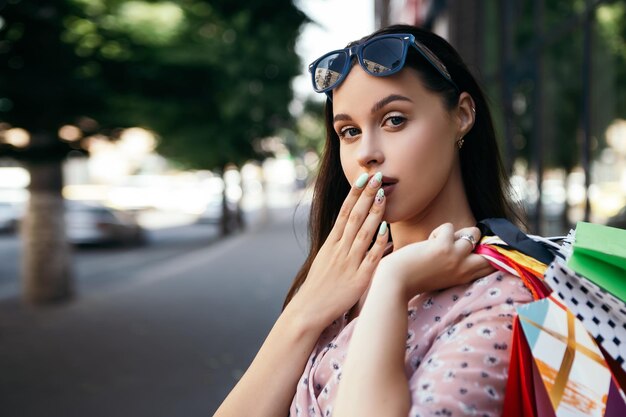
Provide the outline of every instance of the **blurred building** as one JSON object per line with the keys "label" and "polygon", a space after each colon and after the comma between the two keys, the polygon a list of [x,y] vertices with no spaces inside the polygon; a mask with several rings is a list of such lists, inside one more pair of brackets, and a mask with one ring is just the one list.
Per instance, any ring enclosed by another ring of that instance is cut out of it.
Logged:
{"label": "blurred building", "polygon": [[484,14],[485,0],[477,0],[452,1],[444,0],[375,0],[375,15],[377,27],[382,27],[392,24],[409,24],[419,26],[435,32],[447,40],[457,49],[463,52],[463,56],[470,69],[481,69],[483,60]]}

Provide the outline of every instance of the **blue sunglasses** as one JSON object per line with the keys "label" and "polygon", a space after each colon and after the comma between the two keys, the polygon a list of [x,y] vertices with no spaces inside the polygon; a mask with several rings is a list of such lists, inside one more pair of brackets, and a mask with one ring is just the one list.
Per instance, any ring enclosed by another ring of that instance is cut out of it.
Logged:
{"label": "blue sunglasses", "polygon": [[446,67],[440,59],[424,45],[416,40],[412,34],[388,34],[375,37],[363,43],[344,49],[332,51],[322,56],[309,65],[314,91],[321,93],[326,93],[335,88],[343,81],[350,70],[352,57],[356,54],[360,66],[369,74],[375,76],[389,76],[401,70],[404,66],[409,45],[414,47],[459,93],[459,89],[452,79]]}

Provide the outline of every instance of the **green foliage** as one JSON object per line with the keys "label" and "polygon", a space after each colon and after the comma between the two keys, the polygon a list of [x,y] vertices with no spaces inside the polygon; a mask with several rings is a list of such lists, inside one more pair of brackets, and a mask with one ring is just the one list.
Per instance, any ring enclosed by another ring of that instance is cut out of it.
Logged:
{"label": "green foliage", "polygon": [[600,6],[597,11],[598,29],[599,35],[605,42],[605,53],[609,54],[612,58],[610,63],[614,71],[613,76],[618,87],[615,91],[621,92],[615,95],[615,100],[616,112],[621,118],[626,118],[626,90],[626,3],[617,1],[613,3]]}
{"label": "green foliage", "polygon": [[300,155],[312,150],[321,156],[325,142],[324,106],[324,102],[315,101],[310,99],[305,101],[302,113],[297,120],[294,128],[284,132],[282,136],[286,137],[286,143],[292,155]]}
{"label": "green foliage", "polygon": [[159,151],[191,167],[212,169],[230,162],[239,163],[255,156],[253,141],[291,123],[287,106],[292,97],[290,81],[299,71],[299,61],[293,47],[305,16],[288,0],[247,1],[205,0],[134,1],[112,0],[61,0],[54,2],[42,0],[13,0],[0,11],[5,24],[0,29],[0,101],[0,120],[29,130],[55,133],[60,126],[88,117],[97,121],[99,131],[114,132],[116,128],[137,125],[152,129],[160,135]]}
{"label": "green foliage", "polygon": [[[513,64],[506,74],[512,82],[516,113],[514,123],[517,129],[515,142],[519,156],[530,160],[532,136],[535,80],[533,72],[534,55],[539,47],[543,61],[542,82],[542,143],[546,165],[570,169],[580,161],[581,116],[582,112],[583,18],[586,2],[582,0],[546,0],[544,4],[543,21],[543,36],[539,36],[534,25],[534,2],[516,2],[513,22]],[[592,75],[591,99],[592,121],[592,134],[596,151],[603,145],[604,130],[615,117],[626,117],[626,95],[618,93],[626,90],[626,5],[619,1],[608,1],[596,8],[593,23],[593,40],[591,49]]]}

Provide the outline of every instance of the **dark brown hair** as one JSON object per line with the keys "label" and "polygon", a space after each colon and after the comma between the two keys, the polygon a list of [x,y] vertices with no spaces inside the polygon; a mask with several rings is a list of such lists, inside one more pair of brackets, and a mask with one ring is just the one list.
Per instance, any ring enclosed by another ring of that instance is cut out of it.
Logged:
{"label": "dark brown hair", "polygon": [[[474,217],[478,220],[495,217],[518,221],[516,210],[509,198],[508,187],[508,178],[501,161],[489,108],[481,89],[460,56],[448,42],[434,33],[413,26],[395,25],[380,30],[352,44],[359,44],[379,35],[395,33],[409,33],[428,48],[443,62],[460,91],[469,93],[474,100],[476,111],[475,123],[472,128],[465,136],[464,146],[460,150],[460,161],[464,187]],[[312,263],[331,230],[350,188],[349,184],[342,170],[339,152],[339,140],[332,124],[333,114],[332,101],[327,100],[325,108],[326,141],[318,172],[310,211],[309,226],[310,251],[303,265],[295,277],[286,297],[283,308],[287,305],[307,277]],[[459,92],[413,48],[409,48],[405,65],[417,71],[425,87],[441,96],[448,110],[454,109],[458,102]]]}

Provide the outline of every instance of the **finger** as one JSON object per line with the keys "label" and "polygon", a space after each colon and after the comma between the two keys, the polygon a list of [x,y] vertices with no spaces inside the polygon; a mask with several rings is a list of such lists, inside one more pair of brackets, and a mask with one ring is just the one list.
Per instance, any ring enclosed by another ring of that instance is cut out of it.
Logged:
{"label": "finger", "polygon": [[467,283],[468,282],[478,278],[486,276],[495,271],[495,269],[486,259],[479,255],[474,254],[470,254],[466,259],[465,264],[468,272],[464,275],[468,277]]}
{"label": "finger", "polygon": [[370,245],[371,245],[373,236],[379,228],[384,213],[386,201],[383,188],[379,188],[375,197],[372,205],[367,216],[360,229],[357,233],[348,254],[349,257],[354,257],[354,259],[358,259],[359,263],[363,260]]}
{"label": "finger", "polygon": [[[382,179],[382,173],[378,172],[370,178],[353,207],[348,217],[344,227],[341,239],[343,247],[344,246],[349,250],[352,246],[354,240],[356,236],[369,214],[373,204],[375,196],[380,188]],[[372,237],[376,226],[374,225],[369,236]]]}
{"label": "finger", "polygon": [[481,236],[480,230],[476,227],[468,227],[460,229],[454,233],[454,238],[455,240],[459,239],[462,235],[470,234],[476,239],[477,243]]}
{"label": "finger", "polygon": [[371,278],[383,255],[387,246],[389,234],[388,226],[386,222],[382,222],[378,230],[376,240],[374,244],[365,257],[359,268],[359,273],[362,273],[366,277]]}
{"label": "finger", "polygon": [[454,231],[452,223],[444,223],[439,226],[432,231],[428,239],[439,239],[451,242],[454,236],[453,233]]}
{"label": "finger", "polygon": [[455,240],[454,245],[457,250],[461,253],[470,253],[474,250],[476,245],[479,240],[480,236],[480,232],[478,228],[474,227],[470,227],[468,228],[464,228],[454,233],[454,238]]}
{"label": "finger", "polygon": [[353,183],[351,188],[341,207],[337,218],[328,238],[338,241],[342,237],[345,226],[348,220],[353,208],[366,187],[369,177],[368,173],[362,173]]}

